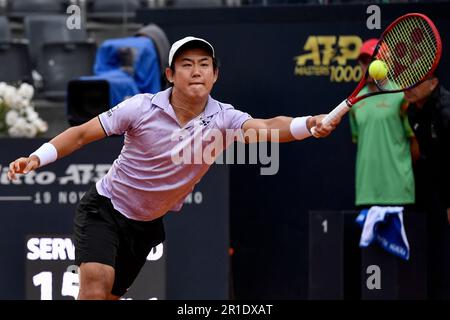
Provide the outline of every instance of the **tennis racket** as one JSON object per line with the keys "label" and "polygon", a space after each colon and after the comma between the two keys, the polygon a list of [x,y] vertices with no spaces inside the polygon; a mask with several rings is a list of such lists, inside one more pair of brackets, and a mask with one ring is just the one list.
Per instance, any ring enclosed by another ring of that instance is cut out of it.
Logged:
{"label": "tennis racket", "polygon": [[[437,67],[441,56],[442,45],[439,33],[433,22],[425,15],[418,13],[409,13],[398,18],[388,26],[381,36],[379,40],[370,61],[380,60],[386,64],[388,72],[385,78],[381,80],[374,80],[379,91],[369,93],[359,96],[358,95],[361,90],[365,85],[369,75],[368,68],[356,88],[349,97],[342,102],[327,115],[322,119],[322,123],[326,125],[342,116],[349,111],[352,106],[359,101],[374,95],[399,92],[415,87],[429,77]],[[317,136],[314,126],[311,131],[314,136]]]}

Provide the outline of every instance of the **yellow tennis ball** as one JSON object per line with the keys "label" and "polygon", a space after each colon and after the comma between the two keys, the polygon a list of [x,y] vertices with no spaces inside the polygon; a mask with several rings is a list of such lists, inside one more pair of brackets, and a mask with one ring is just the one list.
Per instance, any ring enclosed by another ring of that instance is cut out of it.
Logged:
{"label": "yellow tennis ball", "polygon": [[372,62],[369,67],[369,74],[373,79],[377,80],[381,80],[386,78],[388,71],[387,65],[382,61],[380,60],[376,60]]}

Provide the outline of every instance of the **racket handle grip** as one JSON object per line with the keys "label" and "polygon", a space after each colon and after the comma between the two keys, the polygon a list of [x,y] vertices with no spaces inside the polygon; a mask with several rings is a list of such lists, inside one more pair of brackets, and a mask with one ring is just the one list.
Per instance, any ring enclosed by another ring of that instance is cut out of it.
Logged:
{"label": "racket handle grip", "polygon": [[[336,119],[340,118],[346,113],[349,111],[351,106],[346,99],[346,100],[343,101],[336,107],[326,116],[322,119],[322,123],[323,125],[327,125],[329,124]],[[318,137],[318,135],[315,129],[315,127],[311,128],[311,130],[312,136]]]}

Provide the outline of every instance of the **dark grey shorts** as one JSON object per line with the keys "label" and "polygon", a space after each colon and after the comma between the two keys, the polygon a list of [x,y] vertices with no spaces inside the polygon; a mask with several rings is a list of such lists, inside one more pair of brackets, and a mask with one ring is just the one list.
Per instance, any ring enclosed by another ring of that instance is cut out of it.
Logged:
{"label": "dark grey shorts", "polygon": [[79,265],[84,262],[96,262],[112,266],[115,270],[115,280],[111,294],[122,296],[132,284],[144,264],[151,249],[165,240],[165,232],[162,217],[148,222],[129,219],[113,208],[110,198],[99,195],[94,184],[81,200],[77,207],[74,219],[74,237],[76,264]]}

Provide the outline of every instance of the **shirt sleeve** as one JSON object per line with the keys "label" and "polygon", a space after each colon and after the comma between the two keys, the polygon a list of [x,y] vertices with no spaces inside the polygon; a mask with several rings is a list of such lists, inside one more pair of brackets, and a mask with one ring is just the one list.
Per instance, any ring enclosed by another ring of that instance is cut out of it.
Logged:
{"label": "shirt sleeve", "polygon": [[237,130],[242,129],[244,122],[252,118],[249,114],[233,108],[234,109],[229,109],[224,111],[224,121],[226,128],[224,129],[233,129]]}
{"label": "shirt sleeve", "polygon": [[133,130],[138,127],[139,122],[142,118],[142,106],[144,98],[144,95],[138,94],[120,103],[114,107],[102,113],[98,116],[101,124],[103,128],[108,136],[113,135],[121,135],[125,133]]}
{"label": "shirt sleeve", "polygon": [[219,127],[227,137],[226,142],[226,146],[230,145],[233,141],[237,141],[244,142],[244,136],[242,128],[243,124],[248,120],[253,118],[249,114],[236,109],[230,105],[226,105],[224,110],[222,110],[219,116],[218,123]]}

